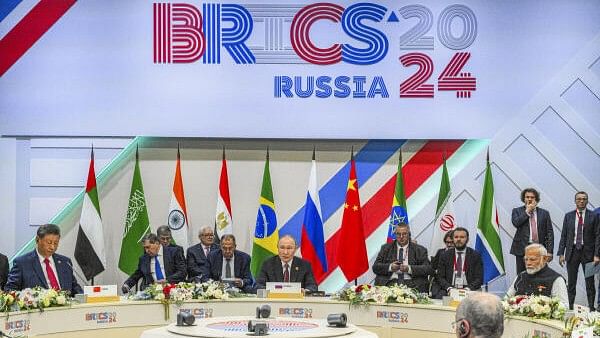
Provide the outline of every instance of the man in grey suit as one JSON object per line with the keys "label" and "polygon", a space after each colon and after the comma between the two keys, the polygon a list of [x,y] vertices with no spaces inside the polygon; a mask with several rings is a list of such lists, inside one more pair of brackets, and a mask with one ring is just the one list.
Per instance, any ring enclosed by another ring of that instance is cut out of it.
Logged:
{"label": "man in grey suit", "polygon": [[429,284],[427,277],[432,271],[428,256],[427,249],[420,245],[410,242],[410,229],[408,224],[400,223],[395,227],[394,232],[397,239],[393,242],[384,244],[381,248],[379,253],[372,267],[373,272],[376,274],[375,285],[381,285],[388,286],[396,284],[403,284],[409,287],[418,289],[421,292],[427,292]]}
{"label": "man in grey suit", "polygon": [[511,248],[510,253],[514,255],[516,260],[517,274],[525,271],[525,264],[523,259],[526,246],[533,243],[539,243],[545,247],[550,257],[549,259],[552,260],[554,241],[554,234],[550,215],[548,211],[538,207],[540,196],[538,191],[532,188],[526,188],[521,193],[521,200],[525,205],[513,209],[511,220],[513,225],[516,229]]}
{"label": "man in grey suit", "polygon": [[215,236],[213,228],[210,226],[203,226],[200,230],[198,236],[201,242],[192,246],[187,249],[186,259],[187,263],[187,274],[190,281],[198,282],[204,280],[202,274],[204,265],[208,264],[207,259],[210,252],[211,252],[220,248],[215,242]]}
{"label": "man in grey suit", "polygon": [[[568,276],[568,289],[569,306],[572,310],[576,293],[577,278],[580,264],[584,270],[586,264],[593,261],[596,264],[600,263],[600,232],[598,221],[598,216],[591,210],[587,209],[588,200],[588,196],[586,192],[581,191],[576,193],[575,198],[576,209],[565,214],[563,224],[558,252],[559,258],[559,263],[562,267],[566,261]],[[594,311],[595,299],[595,295],[594,276],[585,278],[588,303],[591,311]]]}
{"label": "man in grey suit", "polygon": [[278,242],[278,255],[265,260],[262,265],[258,276],[256,280],[257,289],[264,289],[267,282],[296,282],[301,283],[301,288],[309,292],[317,291],[317,286],[310,263],[303,259],[294,256],[297,248],[295,239],[290,235],[283,235]]}

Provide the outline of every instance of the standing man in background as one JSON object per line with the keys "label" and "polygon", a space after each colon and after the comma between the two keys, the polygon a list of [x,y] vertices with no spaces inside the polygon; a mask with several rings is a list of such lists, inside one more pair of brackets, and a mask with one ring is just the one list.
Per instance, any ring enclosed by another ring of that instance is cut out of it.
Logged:
{"label": "standing man in background", "polygon": [[188,279],[191,281],[199,281],[203,279],[202,274],[204,265],[207,264],[207,259],[208,255],[211,251],[219,249],[219,247],[215,242],[215,236],[213,227],[209,226],[203,226],[200,230],[198,236],[201,242],[192,246],[187,249],[187,269]]}
{"label": "standing man in background", "polygon": [[[570,309],[573,309],[574,299],[575,301],[578,272],[580,264],[585,273],[585,264],[593,261],[596,264],[600,263],[600,238],[598,220],[598,216],[591,210],[587,210],[588,196],[586,192],[581,191],[576,193],[575,198],[576,209],[565,214],[558,251],[559,263],[563,267],[566,261],[568,274],[568,296]],[[595,299],[596,295],[594,281],[594,275],[585,278],[587,298],[590,311],[594,311]]]}
{"label": "standing man in background", "polygon": [[516,260],[517,274],[525,271],[525,264],[523,259],[525,251],[525,247],[530,244],[537,243],[543,245],[546,249],[550,257],[550,261],[552,260],[554,241],[554,234],[550,215],[548,211],[538,207],[540,196],[538,191],[532,188],[526,188],[521,193],[521,201],[525,204],[512,210],[511,221],[516,230],[510,251],[510,253],[514,255]]}
{"label": "standing man in background", "polygon": [[168,225],[163,225],[157,228],[157,235],[161,244],[164,246],[168,246],[177,249],[180,253],[181,255],[185,257],[183,247],[174,243],[173,242],[171,230]]}

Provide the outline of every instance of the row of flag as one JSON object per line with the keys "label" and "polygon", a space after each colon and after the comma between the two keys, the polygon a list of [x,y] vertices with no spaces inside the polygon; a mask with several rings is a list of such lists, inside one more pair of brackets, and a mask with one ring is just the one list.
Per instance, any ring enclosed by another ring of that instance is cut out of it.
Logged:
{"label": "row of flag", "polygon": [[[88,281],[106,268],[106,258],[102,227],[102,222],[94,168],[94,152],[92,148],[87,181],[74,256]],[[337,262],[347,281],[355,280],[369,270],[369,260],[367,254],[355,160],[352,152],[339,240],[344,247],[352,249],[344,251],[342,259]],[[475,247],[482,255],[484,263],[484,285],[504,274],[504,263],[499,232],[498,216],[494,198],[494,189],[488,153]],[[322,215],[317,183],[317,169],[314,150],[313,152],[300,241],[300,250],[302,257],[311,263],[317,282],[322,282],[329,272]],[[143,253],[141,238],[151,231],[139,164],[139,155],[136,149],[135,165],[118,265],[121,271],[130,274],[137,268],[138,259]],[[251,272],[257,275],[264,260],[276,255],[279,232],[269,166],[269,154],[267,149],[252,249]],[[178,147],[172,195],[168,215],[168,224],[171,229],[174,241],[184,247],[188,246],[188,221],[181,169],[180,151]],[[433,233],[429,249],[431,256],[442,246],[444,233],[456,227],[452,203],[452,195],[447,167],[444,159]],[[223,154],[215,219],[215,233],[217,237],[233,233],[233,226],[225,150]],[[402,170],[402,152],[400,152],[388,229],[388,243],[394,240],[394,227],[401,223],[409,223]]]}

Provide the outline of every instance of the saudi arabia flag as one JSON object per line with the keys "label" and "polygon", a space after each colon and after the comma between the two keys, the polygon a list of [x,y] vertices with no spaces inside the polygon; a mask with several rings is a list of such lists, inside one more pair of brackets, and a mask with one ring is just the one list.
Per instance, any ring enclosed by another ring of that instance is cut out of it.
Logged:
{"label": "saudi arabia flag", "polygon": [[140,243],[143,236],[150,232],[149,220],[148,218],[147,209],[139,164],[139,157],[137,149],[136,152],[136,160],[128,207],[121,247],[119,261],[119,269],[129,275],[133,273],[137,267],[139,257],[144,253],[143,247]]}

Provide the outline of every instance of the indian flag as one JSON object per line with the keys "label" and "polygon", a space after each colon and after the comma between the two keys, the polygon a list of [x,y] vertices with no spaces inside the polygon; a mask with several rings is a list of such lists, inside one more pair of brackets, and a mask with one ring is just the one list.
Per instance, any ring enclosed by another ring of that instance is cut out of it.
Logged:
{"label": "indian flag", "polygon": [[189,228],[187,216],[186,206],[183,183],[181,171],[180,151],[178,146],[176,165],[171,200],[168,215],[168,225],[171,230],[173,240],[177,244],[181,246],[185,249],[189,246],[188,237],[188,228]]}

